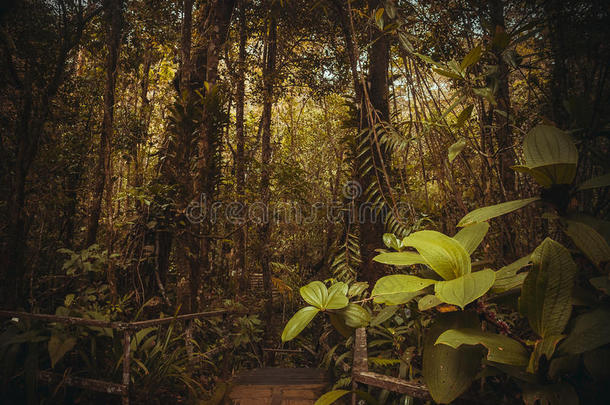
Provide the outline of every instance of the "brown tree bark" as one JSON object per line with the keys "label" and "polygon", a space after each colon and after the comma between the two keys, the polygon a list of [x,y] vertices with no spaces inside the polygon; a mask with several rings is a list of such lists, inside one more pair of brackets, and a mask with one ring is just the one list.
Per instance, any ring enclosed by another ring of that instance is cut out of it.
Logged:
{"label": "brown tree bark", "polygon": [[[362,135],[368,138],[368,142],[373,159],[374,168],[363,175],[359,179],[363,192],[358,201],[359,205],[360,248],[361,255],[360,278],[371,285],[384,274],[383,266],[372,260],[376,254],[375,250],[381,246],[385,225],[384,211],[381,206],[376,204],[372,206],[374,215],[361,214],[367,201],[366,191],[375,183],[383,189],[379,192],[386,193],[382,179],[384,174],[379,170],[384,161],[388,160],[389,152],[380,145],[380,140],[371,128],[383,121],[389,123],[389,98],[388,75],[390,42],[388,37],[375,25],[372,29],[370,41],[374,41],[369,51],[369,70],[366,84],[368,89],[363,96],[369,100],[363,100],[362,111],[365,116],[362,120],[364,127],[368,130]],[[368,5],[369,9],[369,15],[373,16],[377,9],[384,4],[378,0],[370,0]],[[362,160],[367,157],[363,155]],[[364,161],[358,163],[362,165]]]}
{"label": "brown tree bark", "polygon": [[94,177],[95,182],[92,205],[90,213],[85,243],[88,247],[96,242],[103,201],[104,193],[111,193],[111,160],[114,116],[114,105],[116,82],[118,71],[118,65],[123,19],[123,0],[105,0],[103,4],[104,10],[105,38],[107,55],[106,60],[106,79],[104,95],[104,111],[98,156],[98,160]]}
{"label": "brown tree bark", "polygon": [[[270,164],[272,151],[271,142],[271,131],[272,111],[274,92],[274,84],[276,64],[277,42],[277,21],[275,8],[271,7],[265,44],[265,49],[263,61],[263,101],[262,124],[261,153],[261,178],[260,187],[261,199],[264,209],[268,211],[271,198],[270,182],[271,172]],[[272,287],[272,275],[270,267],[270,224],[271,218],[265,214],[260,225],[261,265],[265,303],[265,317],[266,321],[265,336],[267,341],[271,341],[273,308]],[[274,359],[270,359],[271,364]]]}
{"label": "brown tree bark", "polygon": [[[242,207],[245,202],[245,158],[244,153],[245,145],[244,122],[245,88],[246,47],[248,32],[247,32],[246,9],[246,0],[241,0],[239,6],[239,53],[237,66],[236,91],[236,157],[236,187],[237,201]],[[236,268],[239,272],[240,282],[239,288],[243,292],[247,290],[248,274],[245,266],[246,260],[245,232],[245,228],[237,231],[235,236],[236,242]]]}

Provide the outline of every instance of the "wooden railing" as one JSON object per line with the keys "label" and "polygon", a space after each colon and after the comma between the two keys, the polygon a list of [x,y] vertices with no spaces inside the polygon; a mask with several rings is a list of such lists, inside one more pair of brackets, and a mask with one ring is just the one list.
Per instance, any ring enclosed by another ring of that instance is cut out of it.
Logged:
{"label": "wooden railing", "polygon": [[163,318],[132,322],[106,321],[82,318],[12,311],[6,311],[0,310],[0,317],[7,318],[19,318],[40,320],[46,322],[56,322],[68,325],[87,326],[109,328],[123,333],[123,366],[121,383],[110,382],[101,380],[68,376],[48,371],[39,371],[38,378],[41,382],[49,384],[63,383],[67,385],[88,390],[122,396],[122,405],[129,405],[131,345],[131,335],[136,331],[148,327],[162,325],[178,321],[185,321],[240,313],[232,310],[219,310],[187,314]]}
{"label": "wooden railing", "polygon": [[363,328],[358,328],[355,332],[353,355],[352,378],[352,396],[351,401],[352,405],[356,405],[357,397],[355,392],[359,383],[384,389],[393,392],[406,394],[412,397],[428,400],[431,399],[429,392],[426,386],[422,383],[409,381],[394,377],[378,373],[368,371],[368,360],[366,330]]}

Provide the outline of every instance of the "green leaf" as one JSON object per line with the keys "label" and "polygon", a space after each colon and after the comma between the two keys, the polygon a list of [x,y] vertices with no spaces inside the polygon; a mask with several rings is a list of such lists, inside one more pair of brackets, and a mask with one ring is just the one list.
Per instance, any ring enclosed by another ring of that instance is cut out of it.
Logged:
{"label": "green leaf", "polygon": [[443,76],[454,79],[460,79],[463,77],[457,73],[445,69],[439,68],[433,68],[432,70],[437,73]]}
{"label": "green leaf", "polygon": [[347,296],[350,298],[358,296],[368,289],[369,285],[367,282],[355,282],[349,287]]}
{"label": "green leaf", "polygon": [[569,319],[572,307],[571,302],[571,297],[576,271],[576,266],[567,249],[550,238],[546,238],[536,249],[532,254],[533,266],[523,283],[521,295],[519,302],[520,312],[528,318],[531,327],[539,336],[544,337],[561,334]]}
{"label": "green leaf", "polygon": [[610,173],[600,176],[594,177],[582,183],[578,188],[578,190],[585,190],[610,186]]}
{"label": "green leaf", "polygon": [[311,321],[319,311],[319,309],[315,307],[309,306],[301,309],[289,320],[284,329],[281,338],[283,342],[291,340],[297,336]]}
{"label": "green leaf", "polygon": [[383,235],[383,241],[386,246],[387,247],[395,250],[399,250],[400,248],[400,242],[393,233],[386,233],[384,234]]}
{"label": "green leaf", "polygon": [[475,105],[471,104],[461,111],[457,118],[456,124],[458,128],[464,127],[463,126],[470,117],[472,113],[474,106]]}
{"label": "green leaf", "polygon": [[334,403],[341,398],[347,394],[351,392],[347,390],[334,390],[324,394],[316,401],[314,405],[329,405]]}
{"label": "green leaf", "polygon": [[560,346],[559,350],[564,353],[574,354],[578,354],[595,349],[610,342],[610,310],[604,309],[598,309],[581,315],[576,318],[574,322],[574,326],[567,337]]}
{"label": "green leaf", "polygon": [[371,295],[376,303],[382,303],[388,305],[398,305],[406,302],[417,296],[419,291],[437,282],[435,280],[425,279],[410,275],[389,275],[378,280],[373,289]]}
{"label": "green leaf", "polygon": [[565,335],[551,335],[539,340],[535,344],[535,346],[530,358],[530,360],[527,368],[527,372],[531,373],[535,373],[538,371],[540,360],[543,356],[549,361],[555,351],[556,346],[558,342],[565,338]]}
{"label": "green leaf", "polygon": [[75,294],[67,294],[64,301],[64,306],[66,307],[70,307],[70,306],[73,302],[75,298]]}
{"label": "green leaf", "polygon": [[467,312],[456,312],[449,314],[442,314],[437,317],[435,322],[425,335],[423,353],[423,377],[432,397],[435,402],[445,404],[453,401],[468,389],[478,372],[483,355],[479,347],[462,347],[455,349],[445,345],[435,345],[438,338],[446,329],[469,328],[475,328],[479,326],[476,314]]}
{"label": "green leaf", "polygon": [[522,285],[522,284],[528,273],[524,272],[518,273],[518,271],[528,265],[531,261],[531,256],[529,255],[499,269],[496,273],[496,279],[492,288],[492,292],[499,293],[507,291]]}
{"label": "green leaf", "polygon": [[565,233],[569,236],[577,247],[598,267],[603,262],[610,261],[610,247],[604,238],[593,228],[581,222],[569,220],[566,220],[567,226]]}
{"label": "green leaf", "polygon": [[432,308],[442,303],[442,302],[439,298],[434,295],[429,295],[422,297],[418,302],[418,308],[420,311],[424,311]]}
{"label": "green leaf", "polygon": [[536,169],[531,169],[525,166],[521,165],[516,165],[511,167],[513,170],[527,174],[533,177],[537,183],[541,185],[545,188],[550,188],[553,184],[553,180],[544,173]]}
{"label": "green leaf", "polygon": [[480,208],[470,212],[460,220],[457,226],[462,227],[472,224],[483,222],[496,217],[515,211],[536,201],[540,200],[540,197],[526,198],[528,199],[515,200],[491,206]]}
{"label": "green leaf", "polygon": [[347,339],[353,336],[354,330],[353,328],[347,326],[344,319],[340,315],[336,313],[329,313],[329,318],[331,323],[336,330],[346,339]]}
{"label": "green leaf", "polygon": [[482,49],[480,45],[478,45],[478,46],[472,49],[464,58],[460,64],[461,69],[464,70],[468,68],[470,66],[479,61],[480,57],[481,57]]}
{"label": "green leaf", "polygon": [[397,305],[390,305],[383,307],[383,309],[371,320],[370,325],[373,326],[379,325],[381,324],[392,317],[400,307]]}
{"label": "green leaf", "polygon": [[435,286],[435,294],[441,301],[449,304],[456,305],[463,309],[468,304],[474,301],[486,293],[492,286],[495,280],[495,272],[490,269],[485,269],[474,273],[470,273],[452,280],[438,282]]}
{"label": "green leaf", "polygon": [[461,139],[451,145],[448,150],[448,159],[451,164],[455,158],[460,154],[465,147],[466,145],[466,141],[462,139]]}
{"label": "green leaf", "polygon": [[391,252],[387,253],[383,253],[374,257],[373,260],[380,263],[399,266],[408,266],[416,264],[426,264],[426,262],[421,255],[415,252]]}
{"label": "green leaf", "polygon": [[443,344],[457,349],[462,345],[483,345],[487,350],[487,360],[504,364],[519,366],[525,366],[528,362],[528,352],[518,341],[514,340],[507,336],[483,331],[476,329],[464,328],[466,329],[451,329],[446,331],[440,335],[435,344]]}
{"label": "green leaf", "polygon": [[48,350],[51,361],[52,368],[62,359],[67,352],[74,348],[77,342],[76,338],[72,337],[67,337],[63,335],[53,334],[50,339],[48,343]]}
{"label": "green leaf", "polygon": [[403,246],[410,246],[415,248],[422,256],[428,265],[438,274],[446,280],[450,280],[465,274],[471,273],[471,263],[470,256],[458,241],[439,232],[427,230],[412,233],[402,241]]}
{"label": "green leaf", "polygon": [[489,230],[489,224],[486,222],[480,222],[480,223],[469,225],[460,230],[453,238],[459,242],[465,249],[470,256],[476,249],[480,244]]}
{"label": "green leaf", "polygon": [[148,327],[150,328],[145,328],[140,330],[136,332],[132,340],[131,341],[130,348],[132,352],[135,352],[140,344],[144,341],[145,337],[149,334],[156,331],[158,327]]}
{"label": "green leaf", "polygon": [[309,304],[319,309],[322,309],[328,297],[328,291],[325,285],[320,281],[313,281],[307,285],[300,288],[300,293],[303,299]]}
{"label": "green leaf", "polygon": [[358,304],[350,304],[346,307],[337,312],[343,319],[346,325],[352,328],[358,328],[367,326],[371,320],[371,317],[368,311]]}
{"label": "green leaf", "polygon": [[337,282],[332,285],[328,290],[328,295],[326,301],[321,309],[340,309],[346,307],[348,304],[348,300],[347,296],[348,290],[348,284],[341,282]]}
{"label": "green leaf", "polygon": [[525,166],[532,170],[537,170],[550,178],[553,184],[571,184],[576,173],[576,168],[578,160],[578,152],[570,136],[565,132],[551,126],[543,125],[538,125],[531,130],[525,137],[523,143],[523,149],[525,161]]}

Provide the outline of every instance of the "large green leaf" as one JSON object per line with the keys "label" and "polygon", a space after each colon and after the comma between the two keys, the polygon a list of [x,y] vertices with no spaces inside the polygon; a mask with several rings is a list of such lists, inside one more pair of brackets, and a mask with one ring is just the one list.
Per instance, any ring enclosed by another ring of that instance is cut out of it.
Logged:
{"label": "large green leaf", "polygon": [[347,292],[348,293],[348,284],[341,282],[337,282],[332,285],[328,290],[327,298],[322,308],[320,309],[340,309],[346,307],[348,304]]}
{"label": "large green leaf", "polygon": [[301,309],[289,320],[284,329],[281,338],[283,342],[291,340],[297,336],[311,321],[319,311],[319,309],[312,306],[308,306]]}
{"label": "large green leaf", "polygon": [[595,349],[610,342],[610,310],[606,309],[598,309],[578,316],[574,322],[574,326],[567,337],[560,346],[560,351],[564,353],[574,354],[578,354]]}
{"label": "large green leaf", "polygon": [[555,127],[544,125],[540,125],[533,128],[525,137],[523,143],[523,149],[525,161],[525,166],[532,170],[539,171],[551,179],[554,184],[571,184],[575,176],[578,159],[578,152],[574,143],[569,135]]}
{"label": "large green leaf", "polygon": [[422,256],[415,252],[408,252],[395,252],[383,253],[378,255],[373,258],[374,261],[385,264],[400,266],[407,266],[417,264],[426,264],[426,263]]}
{"label": "large green leaf", "polygon": [[339,389],[341,390],[335,390],[328,392],[324,394],[316,401],[314,405],[330,405],[334,403],[341,398],[347,394],[351,392],[347,390],[343,390]]}
{"label": "large green leaf", "polygon": [[328,291],[325,285],[320,281],[314,281],[300,288],[300,293],[303,299],[309,304],[317,308],[323,308],[324,305],[328,297]]}
{"label": "large green leaf", "polygon": [[604,238],[593,228],[581,222],[569,220],[566,220],[567,226],[565,230],[566,234],[571,238],[574,243],[597,267],[600,263],[610,261],[610,247]]}
{"label": "large green leaf", "polygon": [[430,267],[445,280],[450,280],[465,274],[471,273],[471,261],[470,256],[458,241],[439,232],[427,230],[423,230],[412,234],[403,239],[402,244],[406,246],[414,247],[421,255]]}
{"label": "large green leaf", "polygon": [[606,187],[610,186],[610,173],[600,176],[594,177],[582,183],[578,188],[578,190],[584,190],[597,188]]}
{"label": "large green leaf", "polygon": [[459,242],[464,247],[468,254],[472,255],[476,249],[480,244],[489,230],[489,224],[486,222],[481,222],[475,224],[469,225],[461,229],[453,238]]}
{"label": "large green leaf", "polygon": [[571,294],[574,284],[574,280],[576,273],[576,266],[567,249],[550,238],[546,238],[536,249],[532,254],[533,267],[524,281],[519,304],[521,313],[527,316],[531,327],[539,336],[544,337],[561,334],[570,317],[571,309]]}
{"label": "large green leaf", "polygon": [[462,139],[461,139],[451,145],[448,150],[448,159],[450,163],[460,154],[465,147],[466,145],[466,141]]}
{"label": "large green leaf", "polygon": [[462,347],[454,349],[446,345],[435,345],[438,338],[446,329],[469,328],[475,328],[479,327],[476,314],[467,312],[455,312],[448,314],[442,314],[437,317],[435,322],[425,335],[423,353],[423,377],[432,397],[435,402],[443,404],[450,403],[468,389],[479,370],[483,353],[479,347]]}
{"label": "large green leaf", "polygon": [[524,272],[518,273],[518,271],[528,265],[531,261],[530,254],[510,264],[499,269],[496,273],[496,279],[492,288],[492,293],[499,293],[507,291],[522,285],[523,281],[527,276],[528,272]]}
{"label": "large green leaf", "polygon": [[48,350],[51,361],[51,366],[54,367],[64,356],[67,352],[71,350],[75,346],[77,341],[76,338],[59,334],[53,334],[50,339],[48,343]]}
{"label": "large green leaf", "polygon": [[485,269],[474,273],[470,273],[452,280],[438,282],[435,286],[435,294],[443,302],[461,307],[462,309],[468,304],[485,294],[492,286],[495,280],[495,272],[490,269]]}
{"label": "large green leaf", "polygon": [[359,305],[350,303],[349,305],[337,312],[343,319],[346,325],[352,328],[356,328],[363,327],[367,326],[371,320],[371,317],[368,311]]}
{"label": "large green leaf", "polygon": [[540,200],[540,197],[526,198],[528,199],[515,200],[491,206],[484,207],[471,211],[460,220],[457,226],[462,227],[472,224],[483,222],[496,217],[515,211],[536,201]]}
{"label": "large green leaf", "polygon": [[487,356],[487,360],[500,363],[518,366],[522,366],[528,364],[528,352],[518,341],[514,340],[507,336],[483,331],[476,329],[467,328],[463,329],[450,329],[442,333],[437,340],[435,344],[443,344],[457,349],[462,345],[483,345],[488,351]]}
{"label": "large green leaf", "polygon": [[435,280],[425,279],[410,275],[392,275],[379,278],[372,291],[371,295],[376,303],[383,303],[387,305],[398,305],[406,302],[418,295],[419,291],[437,282]]}

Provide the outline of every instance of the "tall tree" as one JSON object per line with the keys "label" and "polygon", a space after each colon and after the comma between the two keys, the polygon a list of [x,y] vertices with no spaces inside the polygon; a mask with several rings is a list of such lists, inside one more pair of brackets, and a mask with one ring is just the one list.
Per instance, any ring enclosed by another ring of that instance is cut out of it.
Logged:
{"label": "tall tree", "polygon": [[[235,170],[236,180],[236,191],[238,202],[242,206],[245,201],[245,157],[244,153],[245,149],[244,117],[245,95],[246,48],[248,32],[247,32],[246,9],[247,4],[246,0],[240,0],[239,5],[239,53],[237,65],[236,90],[236,120],[235,124],[236,140]],[[236,266],[240,276],[240,289],[245,292],[247,280],[247,272],[245,266],[246,251],[245,240],[245,225],[243,229],[236,232]]]}
{"label": "tall tree", "polygon": [[[260,185],[261,201],[265,210],[268,210],[271,199],[270,181],[271,177],[271,156],[272,152],[271,141],[271,127],[277,50],[277,8],[273,3],[270,8],[265,38],[265,45],[263,61],[263,101],[262,124],[261,157],[261,178]],[[268,214],[263,216],[260,227],[261,242],[261,265],[263,280],[263,287],[265,298],[265,316],[267,320],[266,337],[270,339],[272,319],[272,275],[270,267],[270,251],[269,247],[270,237],[270,223],[271,219]]]}
{"label": "tall tree", "polygon": [[[24,258],[27,238],[25,224],[27,215],[24,211],[26,200],[26,183],[32,166],[44,138],[45,128],[53,102],[66,77],[66,67],[75,47],[79,44],[85,27],[101,10],[94,2],[86,7],[79,3],[63,1],[57,12],[44,2],[23,2],[7,8],[10,12],[2,15],[0,34],[3,56],[6,66],[9,100],[15,113],[14,121],[9,126],[14,144],[13,153],[2,157],[5,173],[12,174],[4,179],[8,181],[7,222],[6,232],[9,239],[3,244],[0,254],[4,292],[1,296],[12,305],[17,302],[21,294],[24,275]],[[11,18],[25,23],[8,27],[6,23]]]}
{"label": "tall tree", "polygon": [[104,95],[104,110],[96,171],[94,175],[95,181],[92,206],[90,212],[86,240],[86,247],[96,242],[104,194],[106,195],[107,208],[111,210],[111,186],[112,182],[111,173],[111,163],[114,117],[115,92],[118,73],[118,64],[123,24],[123,0],[103,0],[104,12],[105,42],[106,52],[106,77]]}

